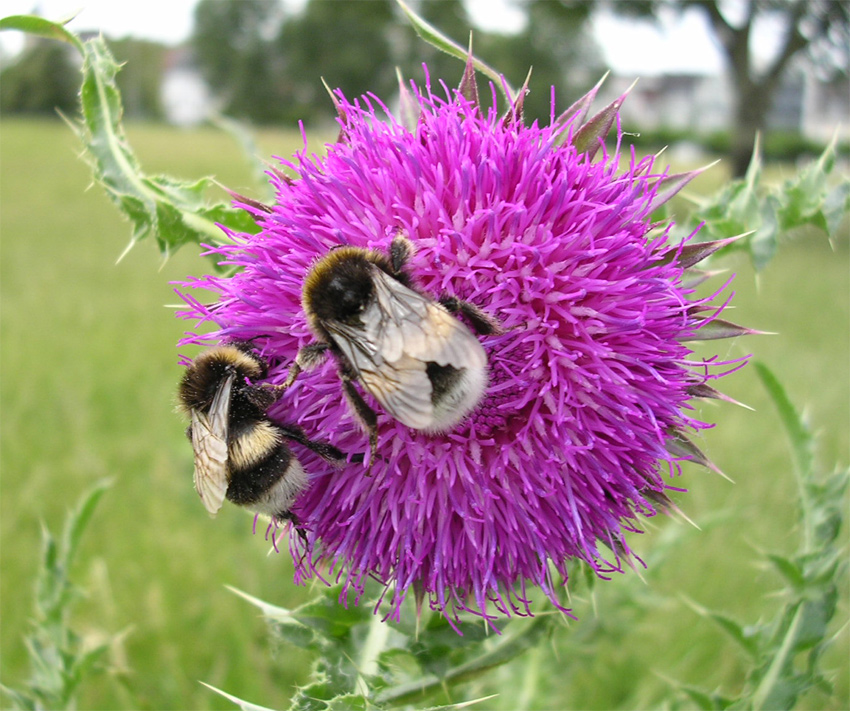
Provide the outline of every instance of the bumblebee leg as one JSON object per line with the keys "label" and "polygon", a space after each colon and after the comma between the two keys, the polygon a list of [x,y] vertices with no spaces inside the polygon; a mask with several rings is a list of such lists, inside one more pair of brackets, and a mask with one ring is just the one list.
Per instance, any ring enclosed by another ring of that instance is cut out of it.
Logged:
{"label": "bumblebee leg", "polygon": [[461,300],[453,296],[443,294],[438,301],[449,311],[454,314],[460,313],[467,318],[477,333],[481,335],[491,335],[505,333],[499,322],[491,317],[475,305],[469,302]]}
{"label": "bumblebee leg", "polygon": [[403,234],[400,231],[392,240],[389,251],[392,269],[396,275],[401,272],[414,251],[414,247],[411,241]]}
{"label": "bumblebee leg", "polygon": [[275,517],[282,522],[289,521],[299,536],[302,542],[306,546],[308,539],[305,531],[297,515],[290,511],[286,511],[279,514]]}
{"label": "bumblebee leg", "polygon": [[341,374],[344,395],[369,436],[370,450],[370,454],[368,462],[368,467],[370,470],[374,461],[377,448],[377,415],[365,401],[352,384],[348,375]]}
{"label": "bumblebee leg", "polygon": [[264,382],[263,384],[246,386],[243,391],[248,401],[264,413],[281,395],[284,388],[281,386],[275,386]]}
{"label": "bumblebee leg", "polygon": [[295,360],[290,367],[288,375],[286,380],[282,386],[278,386],[281,390],[289,387],[303,370],[310,370],[315,367],[320,363],[329,347],[327,343],[313,343],[302,347],[298,352]]}
{"label": "bumblebee leg", "polygon": [[301,428],[296,425],[285,425],[279,424],[280,429],[287,438],[300,444],[317,454],[327,461],[336,462],[345,461],[346,458],[343,452],[329,443],[324,441],[316,441],[309,439]]}

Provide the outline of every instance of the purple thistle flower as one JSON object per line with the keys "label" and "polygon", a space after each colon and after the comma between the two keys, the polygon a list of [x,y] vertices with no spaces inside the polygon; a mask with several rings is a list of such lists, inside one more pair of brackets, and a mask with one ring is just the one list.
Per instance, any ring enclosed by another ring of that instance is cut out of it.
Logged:
{"label": "purple thistle flower", "polygon": [[[340,92],[334,97],[343,130],[322,158],[303,150],[281,163],[295,172],[297,180],[271,171],[278,199],[273,207],[236,197],[262,228],[257,235],[228,233],[234,244],[213,248],[236,274],[188,279],[182,286],[218,292],[218,302],[206,307],[187,293],[183,317],[217,325],[212,334],[189,334],[181,344],[251,339],[272,364],[270,382],[282,384],[299,348],[313,341],[301,305],[302,282],[311,265],[336,245],[384,250],[400,230],[418,249],[409,264],[419,290],[435,297],[445,292],[473,303],[500,321],[506,332],[480,338],[489,362],[490,384],[477,410],[454,430],[437,436],[413,430],[390,418],[366,395],[379,416],[378,456],[369,476],[358,462],[337,470],[305,449],[297,452],[312,480],[293,508],[306,532],[307,555],[297,555],[300,541],[290,537],[299,581],[314,576],[340,582],[359,599],[367,577],[379,578],[391,592],[389,617],[398,618],[401,603],[410,588],[453,621],[463,609],[488,617],[530,614],[526,585],[539,586],[558,605],[553,569],[566,581],[570,559],[585,560],[600,576],[619,570],[634,557],[626,541],[627,532],[640,530],[639,518],[673,506],[667,495],[684,459],[713,466],[684,434],[710,427],[691,415],[691,397],[723,397],[708,383],[745,362],[693,361],[686,341],[751,333],[717,318],[725,304],[695,297],[688,269],[725,243],[668,244],[669,225],[653,224],[649,214],[697,173],[676,176],[655,172],[653,159],[630,157],[624,169],[619,149],[593,157],[616,117],[619,101],[584,122],[594,91],[547,127],[522,125],[518,103],[506,118],[481,110],[467,74],[460,89],[443,99],[430,92],[403,92],[403,114],[413,116],[413,125],[401,125],[373,95],[350,103]],[[269,412],[272,418],[302,426],[309,437],[325,438],[348,453],[368,453],[368,441],[342,396],[336,365],[332,359],[300,377]]]}

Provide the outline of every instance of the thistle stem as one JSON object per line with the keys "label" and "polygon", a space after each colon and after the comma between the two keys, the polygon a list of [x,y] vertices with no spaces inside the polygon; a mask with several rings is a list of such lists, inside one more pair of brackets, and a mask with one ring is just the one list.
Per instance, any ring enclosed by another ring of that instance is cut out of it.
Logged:
{"label": "thistle stem", "polygon": [[367,698],[370,692],[367,678],[376,674],[378,670],[377,658],[385,647],[389,634],[389,625],[382,622],[380,616],[374,614],[371,620],[368,634],[364,644],[358,666],[359,672],[356,684],[357,693]]}
{"label": "thistle stem", "polygon": [[753,693],[751,707],[755,709],[765,708],[771,694],[777,682],[783,680],[783,670],[788,662],[789,655],[793,654],[799,626],[803,615],[803,605],[799,604],[793,619],[787,630],[781,646],[763,679]]}
{"label": "thistle stem", "polygon": [[530,650],[525,662],[525,671],[520,696],[517,703],[517,708],[521,711],[531,708],[533,701],[538,698],[538,688],[540,679],[541,661],[541,647],[538,645]]}

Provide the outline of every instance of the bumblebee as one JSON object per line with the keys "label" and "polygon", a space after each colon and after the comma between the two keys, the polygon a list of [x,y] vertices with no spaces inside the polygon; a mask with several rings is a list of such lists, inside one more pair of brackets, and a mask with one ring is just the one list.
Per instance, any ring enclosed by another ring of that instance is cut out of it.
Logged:
{"label": "bumblebee", "polygon": [[447,295],[436,300],[416,290],[412,276],[405,268],[414,250],[411,241],[400,233],[394,237],[387,253],[348,246],[333,249],[310,268],[303,285],[302,305],[316,341],[299,350],[284,387],[291,385],[301,371],[315,367],[328,352],[334,357],[346,399],[369,436],[371,465],[377,446],[377,416],[352,383],[357,382],[376,399],[388,414],[410,428],[433,433],[446,431],[457,425],[477,406],[488,385],[487,355],[477,338],[455,315],[461,313],[480,335],[502,331],[497,323],[474,305]]}
{"label": "bumblebee", "polygon": [[308,439],[300,428],[281,424],[268,419],[266,412],[282,393],[282,388],[256,384],[267,377],[268,365],[248,343],[235,343],[211,348],[203,352],[188,366],[179,387],[180,408],[192,419],[187,432],[194,449],[194,485],[207,511],[215,516],[225,499],[279,521],[296,519],[290,511],[293,500],[307,487],[307,474],[288,446],[287,441],[296,441],[331,462],[342,462],[345,458],[341,451],[329,444]]}

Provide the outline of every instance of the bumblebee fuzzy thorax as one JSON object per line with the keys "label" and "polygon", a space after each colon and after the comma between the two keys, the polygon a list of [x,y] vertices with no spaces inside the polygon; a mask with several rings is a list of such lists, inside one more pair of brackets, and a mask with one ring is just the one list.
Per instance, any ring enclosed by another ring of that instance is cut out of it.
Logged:
{"label": "bumblebee fuzzy thorax", "polygon": [[350,325],[358,325],[360,315],[373,299],[374,294],[373,275],[376,267],[391,274],[390,262],[383,253],[352,247],[342,247],[331,251],[315,263],[305,278],[302,295],[302,305],[316,335],[328,335],[321,322],[333,321]]}
{"label": "bumblebee fuzzy thorax", "polygon": [[235,372],[239,380],[249,379],[253,381],[266,377],[266,369],[262,363],[247,353],[234,346],[220,346],[212,348],[198,356],[185,373],[179,387],[179,402],[187,414],[194,410],[207,413],[221,383],[230,372]]}

